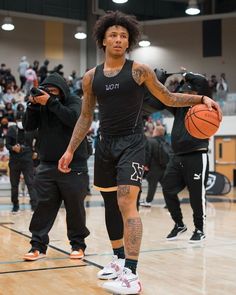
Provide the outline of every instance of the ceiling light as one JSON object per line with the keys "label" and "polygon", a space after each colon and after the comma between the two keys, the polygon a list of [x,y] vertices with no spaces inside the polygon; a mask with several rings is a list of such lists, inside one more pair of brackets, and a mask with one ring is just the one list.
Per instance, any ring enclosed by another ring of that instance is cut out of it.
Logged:
{"label": "ceiling light", "polygon": [[196,15],[200,13],[200,9],[199,8],[196,0],[189,0],[189,3],[187,9],[185,11],[186,14],[191,15]]}
{"label": "ceiling light", "polygon": [[12,22],[12,18],[10,17],[5,17],[3,21],[3,23],[1,27],[2,29],[6,31],[10,31],[14,30],[15,27],[14,26]]}
{"label": "ceiling light", "polygon": [[77,29],[77,31],[74,36],[76,39],[82,40],[87,38],[87,33],[86,35],[85,30],[82,26],[78,26]]}
{"label": "ceiling light", "polygon": [[142,35],[140,41],[139,42],[139,46],[142,47],[147,47],[151,45],[150,41],[149,41],[147,36],[146,35]]}
{"label": "ceiling light", "polygon": [[128,2],[128,0],[112,0],[114,3],[121,4]]}

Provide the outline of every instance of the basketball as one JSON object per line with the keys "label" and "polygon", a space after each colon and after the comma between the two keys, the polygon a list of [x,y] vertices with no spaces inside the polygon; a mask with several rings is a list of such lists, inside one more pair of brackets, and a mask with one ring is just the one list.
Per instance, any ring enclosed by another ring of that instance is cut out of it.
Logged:
{"label": "basketball", "polygon": [[185,117],[185,126],[190,135],[196,138],[202,139],[206,139],[214,135],[217,131],[219,127],[220,123],[217,111],[214,108],[211,112],[205,104],[199,104],[190,108],[187,113]]}

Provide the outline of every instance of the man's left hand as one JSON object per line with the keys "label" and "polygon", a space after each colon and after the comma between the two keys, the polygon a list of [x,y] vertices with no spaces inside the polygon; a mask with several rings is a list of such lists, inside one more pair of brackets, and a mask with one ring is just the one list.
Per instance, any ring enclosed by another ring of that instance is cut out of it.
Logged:
{"label": "man's left hand", "polygon": [[218,113],[219,119],[221,122],[222,120],[222,111],[218,103],[213,100],[210,98],[206,96],[204,96],[203,101],[203,103],[207,106],[209,110],[212,110],[212,108],[216,109]]}
{"label": "man's left hand", "polygon": [[50,96],[48,93],[40,89],[40,90],[43,94],[39,96],[35,96],[33,99],[35,104],[36,103],[37,103],[41,105],[46,105]]}

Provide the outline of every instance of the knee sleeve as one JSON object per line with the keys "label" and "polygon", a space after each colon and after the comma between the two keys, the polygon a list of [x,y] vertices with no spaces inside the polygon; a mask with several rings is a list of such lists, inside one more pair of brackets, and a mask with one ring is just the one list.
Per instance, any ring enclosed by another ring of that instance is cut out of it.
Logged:
{"label": "knee sleeve", "polygon": [[123,221],[121,213],[119,209],[118,203],[117,200],[117,192],[115,191],[113,192],[101,192],[101,194],[104,200],[105,210],[105,218],[106,226],[110,241],[118,240],[123,238]]}

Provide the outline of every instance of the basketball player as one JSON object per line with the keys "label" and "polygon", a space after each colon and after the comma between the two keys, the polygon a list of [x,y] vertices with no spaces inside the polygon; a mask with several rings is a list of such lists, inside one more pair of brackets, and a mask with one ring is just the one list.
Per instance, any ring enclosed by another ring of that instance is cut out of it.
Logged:
{"label": "basketball player", "polygon": [[210,98],[197,95],[171,93],[156,79],[156,75],[148,66],[126,59],[126,55],[137,42],[140,34],[137,20],[132,16],[117,11],[107,13],[98,19],[94,28],[94,34],[98,47],[103,49],[105,53],[105,59],[104,63],[88,71],[83,77],[83,88],[84,96],[81,115],[76,124],[71,140],[65,153],[58,163],[59,170],[66,173],[70,171],[69,166],[75,151],[87,133],[92,122],[94,109],[98,101],[100,116],[100,129],[101,135],[96,146],[95,158],[94,185],[101,193],[104,199],[106,224],[108,233],[114,253],[113,261],[103,268],[98,274],[98,278],[103,279],[117,278],[117,280],[106,282],[103,286],[107,291],[122,294],[138,294],[141,290],[141,285],[136,271],[142,235],[142,223],[136,207],[137,198],[141,185],[144,170],[145,144],[142,122],[142,108],[144,89],[144,84],[153,95],[169,106],[189,106],[204,102],[209,108],[216,107],[221,117],[218,105]]}

